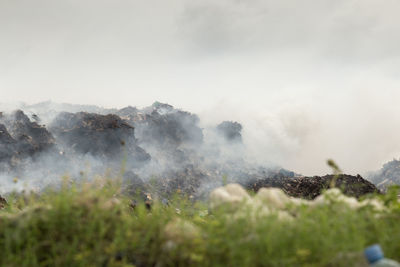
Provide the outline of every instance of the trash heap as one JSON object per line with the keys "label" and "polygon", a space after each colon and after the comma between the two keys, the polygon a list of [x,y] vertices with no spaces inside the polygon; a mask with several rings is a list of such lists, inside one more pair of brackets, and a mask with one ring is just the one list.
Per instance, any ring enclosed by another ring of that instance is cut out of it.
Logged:
{"label": "trash heap", "polygon": [[56,117],[50,126],[51,131],[63,147],[71,148],[73,151],[84,154],[90,153],[94,156],[104,158],[116,160],[120,160],[126,157],[127,161],[134,166],[142,164],[150,159],[150,155],[137,145],[137,141],[134,135],[134,127],[130,125],[117,116],[112,114],[106,115],[102,115],[84,112],[72,113],[63,112]]}
{"label": "trash heap", "polygon": [[220,123],[216,128],[219,133],[228,141],[242,142],[242,136],[241,134],[242,126],[240,123],[236,122],[229,121],[225,121],[221,123]]}
{"label": "trash heap", "polygon": [[55,140],[52,134],[43,126],[31,120],[23,111],[18,110],[10,114],[6,114],[0,113],[0,171],[6,171],[17,166],[24,158],[33,157],[41,152],[52,150],[55,144]]}
{"label": "trash heap", "polygon": [[377,185],[378,188],[382,190],[386,190],[389,186],[396,185],[400,185],[400,160],[394,159],[393,160],[386,163],[385,163],[381,169],[375,172],[373,172],[367,175],[367,178],[372,182]]}
{"label": "trash heap", "polygon": [[[194,114],[177,109],[170,105],[157,102],[150,106],[142,109],[130,106],[119,110],[110,110],[93,107],[66,105],[57,106],[46,102],[43,106],[36,105],[23,111],[19,110],[13,113],[0,115],[0,174],[6,173],[9,177],[37,175],[39,182],[58,179],[67,174],[78,180],[85,175],[86,161],[96,166],[94,174],[104,175],[110,166],[115,170],[108,177],[123,176],[123,186],[130,194],[139,191],[168,198],[178,192],[192,197],[205,199],[213,189],[227,183],[239,183],[247,189],[258,192],[260,188],[269,187],[281,188],[287,195],[308,199],[315,199],[332,182],[333,176],[315,177],[304,177],[279,167],[273,168],[250,163],[244,157],[245,145],[242,141],[242,126],[239,122],[225,121],[204,131],[199,125],[199,118]],[[373,185],[359,176],[344,175],[337,179],[336,184],[346,194],[357,197],[377,190]],[[43,113],[49,108],[56,110],[66,109],[74,112],[61,112],[54,114]],[[39,125],[42,121],[47,121],[49,126]],[[97,112],[75,111],[80,109]],[[40,183],[39,188],[48,186]],[[30,159],[26,165],[24,159]],[[26,176],[25,182],[31,178]]]}
{"label": "trash heap", "polygon": [[308,177],[296,177],[290,178],[280,175],[280,177],[268,177],[251,180],[244,184],[245,188],[256,192],[260,190],[260,188],[270,187],[281,188],[287,195],[294,197],[308,199],[313,199],[320,195],[323,190],[330,187],[330,186],[334,180],[335,186],[342,189],[344,194],[356,197],[358,198],[366,194],[377,193],[380,191],[372,183],[364,179],[359,175],[355,176],[349,175],[337,175],[339,176],[332,175]]}

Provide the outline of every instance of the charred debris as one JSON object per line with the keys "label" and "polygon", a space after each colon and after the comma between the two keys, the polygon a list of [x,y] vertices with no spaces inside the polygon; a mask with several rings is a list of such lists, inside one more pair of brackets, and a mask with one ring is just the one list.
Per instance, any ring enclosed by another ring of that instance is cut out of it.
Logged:
{"label": "charred debris", "polygon": [[32,122],[25,113],[19,109],[11,114],[0,113],[0,171],[6,171],[19,166],[22,160],[30,157],[34,157],[39,153],[51,150],[55,144],[55,140],[53,136],[44,126],[40,125],[36,122]]}
{"label": "charred debris", "polygon": [[299,177],[289,178],[282,175],[280,177],[276,177],[250,180],[243,185],[247,188],[257,192],[261,187],[275,187],[280,188],[287,194],[293,197],[309,199],[313,199],[320,195],[323,190],[330,188],[332,181],[335,180],[335,186],[342,189],[345,195],[353,196],[358,198],[364,195],[372,193],[379,193],[379,190],[370,182],[364,179],[359,175],[355,176],[349,175],[339,175],[336,177],[332,175],[308,177]]}
{"label": "charred debris", "polygon": [[[143,109],[128,107],[118,110],[96,110],[98,113],[82,112],[58,112],[47,126],[39,124],[45,108],[35,105],[38,114],[32,113],[27,106],[27,111],[18,110],[10,114],[0,113],[0,174],[20,172],[23,168],[28,168],[27,159],[31,166],[41,160],[40,155],[48,155],[65,165],[65,170],[72,169],[69,165],[74,163],[74,158],[78,155],[88,155],[117,168],[123,161],[123,189],[126,194],[135,195],[139,192],[145,198],[149,198],[149,192],[163,198],[167,198],[179,192],[193,198],[201,198],[214,188],[228,182],[238,182],[248,189],[256,191],[262,187],[279,187],[292,196],[313,199],[330,184],[333,176],[315,177],[304,177],[284,169],[259,166],[248,163],[240,154],[242,146],[242,126],[239,122],[223,121],[212,130],[220,139],[224,140],[223,144],[215,143],[211,145],[205,143],[203,130],[199,125],[199,119],[196,115],[177,109],[170,105],[157,102],[151,106]],[[359,176],[342,175],[337,181],[338,186],[343,188],[346,194],[358,197],[370,193],[377,192],[376,187]],[[221,149],[229,150],[235,157],[224,158],[220,152]]]}
{"label": "charred debris", "polygon": [[74,113],[62,112],[54,119],[49,128],[56,138],[61,146],[65,148],[70,152],[85,154],[90,154],[95,157],[100,157],[104,160],[120,161],[124,159],[128,161],[130,167],[136,167],[141,165],[150,159],[150,155],[138,146],[134,133],[134,127],[129,124],[116,115],[111,114],[103,115],[82,112]]}

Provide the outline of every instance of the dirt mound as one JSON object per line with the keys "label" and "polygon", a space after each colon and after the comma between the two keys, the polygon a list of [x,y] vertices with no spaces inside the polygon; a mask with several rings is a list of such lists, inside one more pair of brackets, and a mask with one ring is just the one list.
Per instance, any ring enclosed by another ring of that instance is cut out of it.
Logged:
{"label": "dirt mound", "polygon": [[130,125],[116,115],[102,115],[91,113],[82,112],[74,113],[68,113],[64,112],[59,114],[51,124],[50,129],[60,143],[69,147],[77,152],[85,154],[89,153],[94,156],[119,159],[125,155],[130,162],[145,162],[151,158],[142,148],[137,145],[137,141],[134,134],[134,127]]}
{"label": "dirt mound", "polygon": [[[252,180],[243,185],[248,189],[256,191],[263,187],[275,187],[280,188],[285,191],[289,196],[298,197],[309,199],[313,199],[319,195],[320,195],[323,190],[329,188],[331,183],[335,176],[333,175],[306,177],[297,177],[291,178],[283,177],[281,174],[274,177]],[[347,175],[341,175],[337,177],[336,183],[336,187],[341,188],[346,195],[357,197],[367,194],[379,192],[375,185],[364,179],[359,175],[355,176]]]}

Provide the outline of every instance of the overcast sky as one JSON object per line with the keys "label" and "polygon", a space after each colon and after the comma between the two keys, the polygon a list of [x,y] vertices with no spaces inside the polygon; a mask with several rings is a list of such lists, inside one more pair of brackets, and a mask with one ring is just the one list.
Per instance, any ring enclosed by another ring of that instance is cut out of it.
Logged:
{"label": "overcast sky", "polygon": [[127,105],[146,106],[157,100],[200,114],[206,123],[214,123],[222,119],[236,119],[245,125],[245,140],[259,160],[269,160],[306,174],[326,173],[325,159],[333,157],[346,172],[357,173],[378,168],[386,161],[400,156],[400,15],[400,1],[392,0],[142,0],[0,0],[0,102],[23,102],[33,103],[46,100],[85,104],[95,104],[107,107],[121,107]]}

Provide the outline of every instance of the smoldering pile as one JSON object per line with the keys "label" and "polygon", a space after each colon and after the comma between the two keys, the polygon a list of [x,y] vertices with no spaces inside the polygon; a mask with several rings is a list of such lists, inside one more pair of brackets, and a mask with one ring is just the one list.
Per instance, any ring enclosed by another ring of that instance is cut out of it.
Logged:
{"label": "smoldering pile", "polygon": [[36,122],[32,122],[21,110],[19,110],[11,114],[6,114],[0,113],[0,170],[3,172],[19,167],[22,160],[27,158],[32,157],[41,152],[50,150],[55,145],[55,140],[53,136],[47,129]]}
{"label": "smoldering pile", "polygon": [[127,161],[133,165],[129,167],[139,166],[151,158],[142,148],[137,145],[137,141],[134,137],[134,127],[129,124],[116,115],[111,114],[107,115],[101,115],[83,112],[73,113],[62,112],[58,115],[51,124],[49,128],[51,132],[55,135],[61,146],[67,149],[69,154],[73,153],[88,154],[99,157],[105,160],[121,161],[125,151],[126,152]]}
{"label": "smoldering pile", "polygon": [[400,185],[400,160],[396,159],[392,159],[394,160],[388,162],[384,164],[380,170],[373,172],[368,173],[367,176],[369,180],[376,184],[378,188],[384,191],[389,187],[393,185]]}
{"label": "smoldering pile", "polygon": [[[59,184],[62,176],[67,175],[74,179],[91,178],[97,175],[122,176],[124,192],[134,194],[138,192],[151,192],[163,197],[169,197],[177,192],[181,192],[195,198],[204,196],[213,189],[226,183],[239,183],[250,189],[257,190],[261,187],[280,187],[289,195],[313,198],[323,190],[329,182],[330,177],[306,178],[280,167],[262,166],[250,163],[246,158],[245,147],[241,134],[242,126],[239,122],[226,121],[206,129],[200,128],[198,116],[175,108],[170,105],[157,102],[151,106],[141,109],[131,107],[110,110],[90,107],[87,111],[84,106],[61,106],[48,115],[49,102],[43,105],[25,106],[22,110],[0,115],[0,193],[16,189],[12,182],[14,176],[25,182],[24,186],[41,189],[51,184]],[[358,188],[356,192],[352,190],[345,190],[348,194],[358,196],[376,191],[376,187],[359,177],[346,176],[342,185],[348,188]],[[49,126],[39,125],[46,120]]]}

